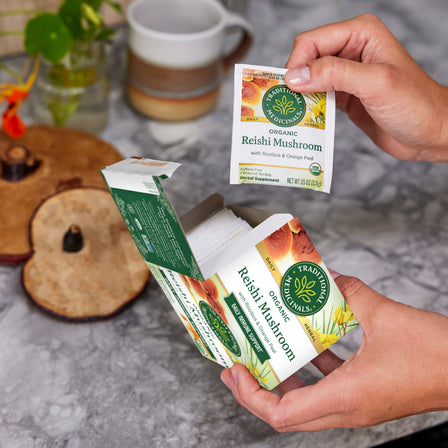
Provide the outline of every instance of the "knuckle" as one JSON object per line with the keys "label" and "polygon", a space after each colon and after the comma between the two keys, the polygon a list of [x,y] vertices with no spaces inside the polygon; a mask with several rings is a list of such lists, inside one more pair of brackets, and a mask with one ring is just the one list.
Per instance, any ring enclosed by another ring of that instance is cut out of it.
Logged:
{"label": "knuckle", "polygon": [[268,423],[272,428],[278,432],[287,432],[288,424],[287,420],[286,419],[281,411],[278,411],[273,413],[270,417],[268,421]]}
{"label": "knuckle", "polygon": [[376,64],[373,68],[373,71],[371,77],[372,82],[371,84],[373,91],[378,92],[393,92],[399,87],[403,84],[403,80],[402,75],[395,67],[390,64],[384,63],[380,64]]}
{"label": "knuckle", "polygon": [[294,39],[294,47],[300,47],[302,42],[303,42],[304,38],[304,33],[300,33],[296,35]]}
{"label": "knuckle", "polygon": [[384,87],[394,82],[397,78],[397,73],[393,66],[389,64],[384,63],[375,65],[375,72],[374,76],[378,81],[379,83],[383,84]]}
{"label": "knuckle", "polygon": [[368,426],[372,424],[372,418],[370,414],[371,412],[367,403],[371,400],[364,399],[368,396],[368,394],[364,386],[353,384],[352,387],[352,398],[341,400],[341,413],[346,421],[349,422],[350,427],[360,428]]}
{"label": "knuckle", "polygon": [[327,55],[325,55],[318,59],[316,65],[321,74],[321,76],[332,83],[332,88],[336,90],[337,84],[337,80],[341,78],[341,67],[343,70],[343,66],[337,58]]}
{"label": "knuckle", "polygon": [[326,71],[334,72],[336,68],[336,63],[337,59],[329,55],[323,55],[319,60],[322,68]]}
{"label": "knuckle", "polygon": [[360,15],[355,19],[360,22],[365,26],[372,27],[370,28],[375,28],[384,26],[383,22],[375,15],[370,13],[367,13]]}

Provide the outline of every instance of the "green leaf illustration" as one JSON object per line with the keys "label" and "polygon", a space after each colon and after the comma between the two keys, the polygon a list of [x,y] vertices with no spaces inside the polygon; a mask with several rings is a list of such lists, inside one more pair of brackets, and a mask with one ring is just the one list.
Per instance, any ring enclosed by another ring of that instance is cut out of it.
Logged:
{"label": "green leaf illustration", "polygon": [[307,277],[303,276],[301,280],[301,281],[297,278],[296,277],[294,285],[296,289],[295,292],[298,298],[308,303],[311,301],[310,297],[316,296],[316,292],[311,289],[312,288],[313,288],[316,282],[314,280],[309,282],[307,281]]}
{"label": "green leaf illustration", "polygon": [[289,102],[285,94],[280,101],[278,98],[274,100],[274,101],[276,105],[272,106],[272,109],[281,114],[282,115],[286,115],[296,110],[297,109],[291,106],[293,106],[293,102],[291,99]]}

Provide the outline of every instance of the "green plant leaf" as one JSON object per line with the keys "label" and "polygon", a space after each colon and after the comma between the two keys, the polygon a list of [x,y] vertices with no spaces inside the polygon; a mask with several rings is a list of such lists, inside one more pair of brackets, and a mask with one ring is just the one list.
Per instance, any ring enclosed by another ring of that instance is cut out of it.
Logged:
{"label": "green plant leaf", "polygon": [[72,47],[72,38],[70,32],[62,21],[57,15],[49,13],[42,13],[27,22],[25,30],[25,49],[30,55],[41,54],[45,59],[54,64],[58,63]]}
{"label": "green plant leaf", "polygon": [[82,25],[82,20],[83,16],[82,11],[82,7],[83,3],[82,0],[68,0],[63,2],[58,12],[58,15],[70,32],[73,39],[78,40],[83,40],[85,31]]}
{"label": "green plant leaf", "polygon": [[88,21],[94,26],[98,27],[102,25],[103,21],[101,14],[92,7],[89,5],[83,2],[82,7],[82,14],[86,19]]}

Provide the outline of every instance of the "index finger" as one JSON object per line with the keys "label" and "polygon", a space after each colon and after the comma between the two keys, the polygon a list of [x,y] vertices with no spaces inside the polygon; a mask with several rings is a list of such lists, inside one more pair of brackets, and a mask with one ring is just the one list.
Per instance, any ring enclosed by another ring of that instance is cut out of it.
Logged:
{"label": "index finger", "polygon": [[299,34],[296,38],[289,58],[286,64],[286,68],[292,68],[307,65],[312,61],[322,56],[337,55],[343,58],[355,61],[361,61],[364,49],[372,38],[372,29],[375,28],[377,32],[386,28],[377,17],[366,14],[355,18],[322,26]]}

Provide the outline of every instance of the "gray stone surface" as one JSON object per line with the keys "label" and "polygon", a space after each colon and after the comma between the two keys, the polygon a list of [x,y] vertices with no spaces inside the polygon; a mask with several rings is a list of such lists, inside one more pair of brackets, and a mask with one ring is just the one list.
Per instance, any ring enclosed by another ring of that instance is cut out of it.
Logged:
{"label": "gray stone surface", "polygon": [[[208,448],[252,447],[303,448],[313,447],[354,448],[368,447],[448,420],[447,411],[411,417],[365,429],[336,429],[318,432],[280,435],[238,405],[219,379],[220,367],[201,357],[156,284],[152,281],[143,294],[131,307],[112,319],[96,323],[70,324],[48,317],[29,303],[21,288],[21,267],[0,266],[0,448],[53,447],[80,448],[117,447],[186,448],[202,446]],[[231,73],[227,76],[218,105],[212,113],[195,121],[179,124],[156,123],[141,116],[128,107],[123,92],[126,29],[122,28],[112,52],[112,85],[109,126],[101,136],[116,146],[124,156],[138,155],[182,162],[183,166],[165,187],[180,215],[217,190],[224,194],[227,202],[293,213],[301,219],[328,266],[342,273],[358,276],[379,291],[399,301],[430,310],[448,314],[448,184],[447,165],[397,161],[381,152],[341,114],[337,114],[333,187],[330,195],[303,190],[261,186],[230,186],[228,182],[230,155],[233,83]],[[432,0],[424,4],[417,0],[314,0],[253,0],[247,13],[255,29],[255,44],[245,62],[283,67],[288,57],[294,36],[302,30],[366,12],[374,12],[387,24],[421,66],[440,82],[446,85],[448,77],[448,36],[446,32],[447,0]],[[357,347],[362,333],[358,328],[333,347],[337,353],[347,358]],[[314,369],[306,367],[301,373],[309,381],[315,381],[318,375]],[[33,122],[25,104],[23,111],[28,124]]]}

